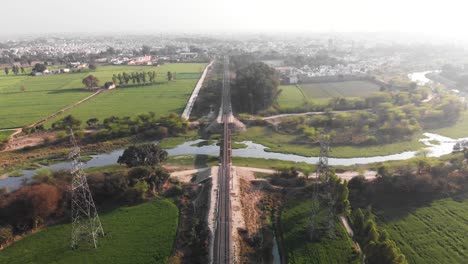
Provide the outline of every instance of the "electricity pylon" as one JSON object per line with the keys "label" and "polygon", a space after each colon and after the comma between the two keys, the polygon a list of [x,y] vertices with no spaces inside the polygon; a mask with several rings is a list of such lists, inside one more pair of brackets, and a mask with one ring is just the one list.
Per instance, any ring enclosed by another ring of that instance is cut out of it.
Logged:
{"label": "electricity pylon", "polygon": [[86,241],[96,248],[97,246],[97,240],[98,236],[104,236],[104,232],[89,187],[84,173],[82,167],[80,151],[74,136],[73,130],[70,128],[70,135],[73,146],[69,154],[69,157],[72,161],[72,167],[71,171],[72,179],[72,190],[71,209],[72,221],[71,244],[72,249],[76,249],[81,241]]}

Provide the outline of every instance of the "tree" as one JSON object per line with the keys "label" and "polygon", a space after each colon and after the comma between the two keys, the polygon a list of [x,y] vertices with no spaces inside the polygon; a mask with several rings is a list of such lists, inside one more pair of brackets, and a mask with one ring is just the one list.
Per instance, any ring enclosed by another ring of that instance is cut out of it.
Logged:
{"label": "tree", "polygon": [[170,81],[172,80],[172,74],[169,70],[167,73],[167,80]]}
{"label": "tree", "polygon": [[253,63],[246,67],[239,69],[237,72],[235,81],[232,87],[232,99],[233,107],[239,112],[245,112],[253,114],[270,107],[275,103],[276,99],[279,95],[281,90],[278,90],[279,80],[274,69],[263,63]]}
{"label": "tree", "polygon": [[89,128],[90,127],[94,127],[98,124],[99,120],[96,118],[90,118],[92,119],[88,119],[86,122]]}
{"label": "tree", "polygon": [[97,68],[96,64],[91,63],[92,64],[89,64],[88,68],[90,69],[88,70],[95,71]]}
{"label": "tree", "polygon": [[142,55],[146,55],[150,54],[151,50],[151,48],[149,46],[145,45],[142,46],[142,52],[141,50]]}
{"label": "tree", "polygon": [[38,72],[42,73],[47,69],[46,65],[40,63],[36,63],[32,70],[34,72]]}
{"label": "tree", "polygon": [[15,225],[16,228],[23,231],[29,228],[35,228],[42,224],[49,219],[50,216],[55,215],[59,216],[63,211],[61,210],[63,195],[57,187],[52,185],[42,183],[21,188],[9,196],[4,207],[0,208],[0,218],[11,225]]}
{"label": "tree", "polygon": [[123,85],[124,83],[124,79],[120,73],[117,75],[117,77],[119,81],[119,85]]}
{"label": "tree", "polygon": [[22,74],[26,73],[25,72],[25,70],[22,66],[20,69]]}
{"label": "tree", "polygon": [[6,75],[10,74],[9,73],[9,69],[10,68],[6,67],[4,69]]}
{"label": "tree", "polygon": [[144,180],[149,186],[152,193],[157,193],[155,192],[160,191],[164,183],[166,182],[170,175],[166,170],[161,167],[155,167],[139,166],[131,169],[128,173],[128,177],[132,184],[136,184],[139,181]]}
{"label": "tree", "polygon": [[19,71],[19,67],[15,65],[13,65],[12,70],[15,75],[18,75]]}
{"label": "tree", "polygon": [[96,87],[99,85],[99,79],[97,78],[93,75],[88,75],[87,77],[82,80],[82,82],[87,88],[91,88]]}
{"label": "tree", "polygon": [[127,165],[127,167],[146,166],[155,166],[166,160],[168,155],[166,151],[160,148],[159,145],[151,144],[143,144],[145,145],[133,146],[128,147],[118,159],[117,163]]}
{"label": "tree", "polygon": [[115,85],[116,83],[117,85],[118,77],[114,74],[112,78],[112,79]]}
{"label": "tree", "polygon": [[79,128],[81,124],[81,120],[78,119],[71,115],[68,115],[62,119],[52,124],[52,128],[57,129],[71,129],[69,128],[75,129]]}

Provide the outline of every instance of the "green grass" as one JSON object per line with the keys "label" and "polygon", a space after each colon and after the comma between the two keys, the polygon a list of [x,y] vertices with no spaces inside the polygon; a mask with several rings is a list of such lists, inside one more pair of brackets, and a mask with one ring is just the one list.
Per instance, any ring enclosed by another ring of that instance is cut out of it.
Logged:
{"label": "green grass", "polygon": [[[283,242],[288,258],[288,263],[294,264],[305,263],[360,263],[358,256],[354,251],[353,243],[346,233],[345,229],[337,219],[335,226],[336,238],[332,239],[326,235],[319,241],[312,241],[309,236],[311,220],[311,211],[314,205],[313,200],[295,199],[287,202],[281,216],[283,232]],[[326,217],[327,213],[326,208],[319,210],[318,217]]]}
{"label": "green grass", "polygon": [[[468,210],[468,198],[460,202],[449,199],[443,199],[432,202],[432,204],[418,208],[401,207],[390,210],[385,210],[378,218],[383,222],[382,226],[389,232],[390,236],[398,245],[407,259],[409,263],[450,263],[454,264],[459,263],[465,263],[468,258]],[[397,219],[391,218],[397,215],[405,215]]]}
{"label": "green grass", "polygon": [[[197,81],[196,78],[192,80],[179,80],[175,82],[166,83],[134,88],[118,88],[114,90],[108,91],[86,102],[67,112],[67,114],[71,114],[84,122],[91,118],[97,118],[102,121],[104,119],[111,116],[134,116],[152,111],[158,116],[164,115],[173,112],[178,113],[182,113],[186,103]],[[45,126],[48,127],[53,123],[64,116],[64,114],[47,122]]]}
{"label": "green grass", "polygon": [[6,130],[4,131],[0,131],[0,143],[9,139],[9,137],[16,131],[10,130]]}
{"label": "green grass", "polygon": [[174,148],[181,144],[185,143],[185,142],[194,140],[199,138],[196,130],[191,130],[186,133],[187,134],[176,136],[178,137],[168,137],[163,139],[159,142],[159,146],[164,149],[169,149]]}
{"label": "green grass", "polygon": [[219,157],[215,156],[201,155],[180,155],[178,156],[169,156],[167,160],[168,161],[165,161],[164,165],[168,165],[175,166],[191,168],[203,168],[215,166],[218,166],[220,161],[219,162]]}
{"label": "green grass", "polygon": [[279,86],[282,91],[278,99],[277,98],[277,102],[281,107],[282,108],[293,108],[303,106],[306,101],[306,99],[303,94],[301,90],[297,87],[293,85],[287,85],[283,86]]}
{"label": "green grass", "polygon": [[236,157],[232,157],[232,162],[235,166],[248,167],[260,168],[271,169],[278,169],[288,167],[294,167],[301,171],[305,170],[308,171],[313,171],[316,165],[309,164],[302,162],[285,161],[281,160],[270,159],[254,158]]}
{"label": "green grass", "polygon": [[[112,115],[134,115],[144,112],[153,111],[160,115],[170,112],[181,112],[203,69],[206,64],[167,64],[159,67],[149,66],[98,66],[97,71],[88,73],[75,73],[41,76],[0,76],[0,128],[21,127],[35,122],[92,94],[93,93],[83,88],[82,79],[89,74],[95,75],[100,81],[101,86],[104,82],[111,81],[112,75],[124,72],[130,73],[140,71],[157,71],[157,76],[156,80],[159,84],[129,88],[119,88],[102,94],[73,110],[75,114],[84,119],[95,117],[103,118]],[[173,82],[166,83],[166,75],[167,71],[177,72],[180,78]],[[20,90],[24,86],[24,93]]]}
{"label": "green grass", "polygon": [[67,263],[110,263],[114,264],[121,263],[166,263],[174,242],[178,220],[178,209],[170,200],[161,200],[130,207],[123,207],[106,214],[101,214],[101,220],[107,236],[99,239],[99,246],[96,250],[86,247],[82,247],[77,250],[69,250],[71,225],[65,224],[49,227],[35,234],[30,235],[8,247],[0,253],[0,263],[18,264],[31,263]]}
{"label": "green grass", "polygon": [[343,97],[352,98],[369,96],[371,93],[379,91],[379,87],[375,84],[365,81],[346,81],[344,82],[316,83],[308,84],[301,84],[296,86],[290,85],[279,86],[282,91],[277,101],[281,109],[287,109],[304,108],[306,103],[309,102],[315,105],[326,105],[332,97]]}
{"label": "green grass", "polygon": [[[312,145],[305,143],[297,136],[278,133],[269,128],[256,126],[254,127],[249,127],[246,132],[235,135],[234,140],[237,141],[251,141],[268,147],[267,151],[306,156],[319,156],[320,148],[316,145]],[[332,146],[331,148],[330,157],[341,158],[366,157],[390,155],[408,151],[413,151],[418,150],[425,145],[417,140],[422,136],[417,134],[412,141],[397,142],[389,144],[360,147],[354,146]]]}
{"label": "green grass", "polygon": [[464,110],[461,114],[460,118],[456,124],[450,127],[442,128],[429,131],[429,132],[438,134],[455,139],[468,137],[468,111]]}
{"label": "green grass", "polygon": [[308,84],[301,84],[300,86],[305,95],[309,98],[321,98],[344,97],[364,97],[368,96],[373,92],[379,91],[379,86],[373,83],[365,81],[347,81],[343,82],[316,83]]}
{"label": "green grass", "polygon": [[127,169],[128,168],[124,165],[116,164],[113,164],[109,165],[102,166],[96,167],[92,167],[85,169],[86,174],[87,173],[98,172],[106,172],[110,173]]}

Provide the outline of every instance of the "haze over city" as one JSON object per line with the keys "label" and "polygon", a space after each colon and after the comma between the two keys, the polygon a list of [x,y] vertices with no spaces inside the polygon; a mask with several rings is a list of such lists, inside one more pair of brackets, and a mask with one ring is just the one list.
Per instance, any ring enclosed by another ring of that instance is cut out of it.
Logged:
{"label": "haze over city", "polygon": [[208,33],[213,34],[258,33],[371,32],[381,32],[415,34],[433,37],[449,37],[453,40],[468,40],[466,29],[468,18],[465,14],[467,2],[454,0],[441,1],[433,0],[426,1],[422,0],[410,1],[403,0],[389,1],[358,0],[354,1],[340,0],[323,1],[295,0],[286,1],[270,0],[244,0],[232,1],[206,0],[194,1],[190,0],[170,1],[137,0],[133,1],[119,0],[85,0],[79,1],[45,0],[41,1],[25,0],[19,4],[14,1],[6,1],[2,3],[2,13],[0,21],[5,26],[0,33],[0,36],[55,33],[140,33],[144,34],[161,32],[166,33]]}

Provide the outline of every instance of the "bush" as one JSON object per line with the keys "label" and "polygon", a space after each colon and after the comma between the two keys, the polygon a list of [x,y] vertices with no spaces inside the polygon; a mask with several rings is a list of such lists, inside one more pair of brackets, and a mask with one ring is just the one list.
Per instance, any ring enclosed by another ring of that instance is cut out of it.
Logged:
{"label": "bush", "polygon": [[5,227],[0,227],[0,245],[1,245],[8,242],[9,241],[13,238],[13,231],[11,226],[3,226]]}
{"label": "bush", "polygon": [[175,185],[167,190],[164,194],[165,197],[173,197],[181,195],[183,192],[182,187],[179,185]]}

